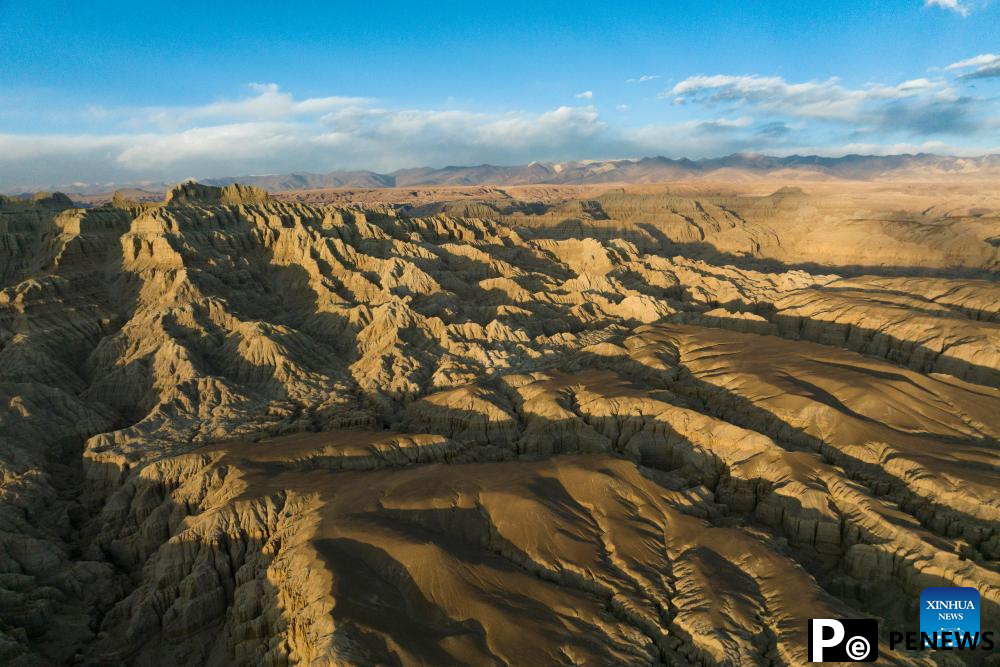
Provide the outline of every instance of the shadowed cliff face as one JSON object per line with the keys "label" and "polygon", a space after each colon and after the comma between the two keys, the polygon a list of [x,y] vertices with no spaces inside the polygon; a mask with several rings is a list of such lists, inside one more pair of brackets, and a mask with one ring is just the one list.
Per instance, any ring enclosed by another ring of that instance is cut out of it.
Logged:
{"label": "shadowed cliff face", "polygon": [[[613,664],[798,665],[806,661],[806,618],[877,616],[884,630],[914,626],[920,589],[932,585],[976,586],[982,593],[985,628],[1000,620],[1000,468],[1000,299],[994,246],[959,252],[989,221],[899,223],[899,212],[869,216],[875,227],[828,228],[828,243],[852,242],[859,228],[885,230],[869,254],[892,271],[791,270],[757,261],[769,258],[807,266],[854,263],[827,260],[802,193],[788,191],[757,201],[614,195],[553,206],[467,204],[459,217],[445,204],[404,213],[391,206],[337,208],[275,201],[256,188],[184,184],[157,205],[117,199],[109,206],[77,210],[58,198],[0,205],[0,578],[0,661],[11,664]],[[889,664],[933,664],[928,655],[885,652]],[[980,278],[946,277],[956,262]]]}

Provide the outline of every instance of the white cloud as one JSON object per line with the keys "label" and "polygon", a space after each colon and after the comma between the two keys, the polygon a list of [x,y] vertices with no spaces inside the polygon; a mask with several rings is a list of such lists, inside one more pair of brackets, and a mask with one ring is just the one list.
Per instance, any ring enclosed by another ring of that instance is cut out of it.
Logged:
{"label": "white cloud", "polygon": [[586,99],[591,100],[594,96],[593,91],[589,90],[578,93],[575,96],[575,98],[580,99]]}
{"label": "white cloud", "polygon": [[951,70],[962,69],[972,67],[976,67],[993,64],[1000,62],[1000,55],[990,54],[982,54],[977,56],[956,62],[949,65],[944,69]]}
{"label": "white cloud", "polygon": [[643,83],[661,78],[661,75],[657,74],[645,74],[647,75],[642,75],[636,78],[632,78],[626,79],[626,83]]}
{"label": "white cloud", "polygon": [[797,116],[822,119],[854,120],[866,103],[919,97],[931,94],[954,95],[945,81],[931,81],[927,79],[915,79],[892,86],[869,84],[865,87],[852,89],[843,87],[836,78],[799,83],[789,83],[779,76],[766,77],[754,75],[691,76],[663,93],[661,97],[670,98],[679,103],[687,103],[694,100],[706,103],[718,103],[756,106],[765,109]]}
{"label": "white cloud", "polygon": [[144,109],[136,120],[149,122],[162,127],[178,127],[197,121],[226,120],[274,120],[323,113],[346,107],[372,103],[371,99],[360,97],[315,97],[302,100],[295,100],[290,93],[283,92],[276,83],[251,83],[250,90],[255,94],[236,100],[224,100],[195,107],[153,107]]}
{"label": "white cloud", "polygon": [[967,79],[972,79],[1000,77],[1000,55],[992,54],[982,54],[977,56],[953,63],[945,68],[947,70],[963,70],[972,69],[972,71],[962,74],[960,78]]}
{"label": "white cloud", "polygon": [[417,154],[438,155],[468,153],[468,149],[482,149],[493,154],[508,152],[539,150],[557,150],[562,146],[599,133],[606,128],[593,107],[563,107],[539,114],[522,113],[488,114],[454,111],[352,109],[324,116],[323,121],[330,131],[317,135],[316,140],[321,144],[353,149],[359,146],[368,146],[378,151],[367,159],[396,163],[403,159],[405,166],[413,166]]}
{"label": "white cloud", "polygon": [[0,182],[5,190],[28,189],[17,184],[44,186],[80,181],[94,183],[177,180],[184,178],[301,171],[328,171],[341,168],[369,168],[381,171],[423,165],[496,163],[503,164],[527,163],[533,159],[554,160],[662,154],[699,157],[745,150],[773,148],[776,143],[755,137],[752,118],[744,117],[648,125],[637,129],[615,129],[602,120],[593,106],[563,107],[542,113],[481,114],[458,111],[363,109],[341,110],[325,115],[322,122],[258,121],[129,134],[28,136],[0,135]]}
{"label": "white cloud", "polygon": [[[685,108],[661,107],[662,118],[649,120],[622,103],[609,121],[587,102],[541,111],[486,113],[458,110],[391,108],[362,97],[330,96],[299,98],[273,84],[254,85],[244,97],[191,106],[126,108],[86,105],[74,122],[89,130],[75,133],[0,134],[0,191],[17,191],[77,182],[122,183],[175,181],[193,175],[200,178],[297,171],[325,172],[343,168],[389,171],[404,167],[486,163],[505,164],[661,154],[696,158],[745,151],[778,154],[807,150],[834,153],[844,145],[874,153],[877,147],[926,146],[952,152],[1000,143],[995,101],[962,97],[948,80],[917,78],[893,85],[844,86],[839,80],[788,82],[780,77],[720,75],[690,77],[665,91],[664,96]],[[946,71],[974,74],[995,64],[996,56],[986,54],[950,65]],[[945,145],[937,134],[957,141]]]}
{"label": "white cloud", "polygon": [[961,96],[950,83],[942,79],[917,78],[892,85],[871,83],[855,88],[846,87],[837,79],[792,83],[775,76],[738,75],[692,76],[662,93],[661,97],[673,100],[674,104],[699,104],[767,115],[773,119],[794,118],[853,126],[855,132],[866,133],[965,134],[973,131],[983,123],[987,108],[983,101]]}
{"label": "white cloud", "polygon": [[298,150],[309,141],[309,135],[296,125],[287,123],[253,122],[193,128],[178,132],[140,135],[134,137],[115,157],[115,162],[122,167],[138,171],[150,170],[180,164],[187,166],[193,162],[253,160],[262,156],[277,155],[284,151]]}
{"label": "white cloud", "polygon": [[[325,98],[296,100],[270,86],[258,91],[259,100],[247,99],[228,119],[221,115],[217,104],[163,111],[168,117],[185,120],[185,126],[175,128],[139,109],[122,123],[130,131],[105,134],[0,135],[0,189],[17,190],[21,185],[42,187],[78,181],[174,180],[194,174],[201,177],[304,170],[327,171],[343,168],[369,168],[387,171],[403,167],[484,162],[519,163],[538,158],[565,159],[575,157],[582,147],[606,132],[607,127],[592,106],[565,106],[541,113],[518,112],[491,114],[446,110],[390,110],[362,103],[356,98]],[[217,116],[230,122],[209,123],[200,119]],[[275,98],[286,113],[277,113]],[[239,122],[239,116],[256,118]]]}
{"label": "white cloud", "polygon": [[930,7],[934,6],[955,12],[963,16],[967,16],[971,9],[966,5],[962,4],[959,0],[925,0],[925,7]]}

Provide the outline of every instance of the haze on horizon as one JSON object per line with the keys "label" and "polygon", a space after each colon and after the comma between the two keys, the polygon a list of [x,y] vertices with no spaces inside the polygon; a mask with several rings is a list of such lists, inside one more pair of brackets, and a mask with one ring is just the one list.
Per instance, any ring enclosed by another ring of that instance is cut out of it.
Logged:
{"label": "haze on horizon", "polygon": [[223,3],[191,14],[154,2],[124,11],[113,3],[31,3],[15,0],[0,5],[0,191],[75,184],[163,181],[245,174],[364,169],[387,171],[405,167],[664,156],[698,158],[744,151],[775,155],[926,152],[973,156],[1000,150],[1000,45],[996,44],[998,4],[973,0],[901,0],[879,3],[771,3],[750,13],[739,2],[699,3],[625,2],[613,8],[582,2],[571,13],[553,3],[509,3],[481,6],[446,3],[420,9],[392,1],[364,7],[242,5],[238,12]]}

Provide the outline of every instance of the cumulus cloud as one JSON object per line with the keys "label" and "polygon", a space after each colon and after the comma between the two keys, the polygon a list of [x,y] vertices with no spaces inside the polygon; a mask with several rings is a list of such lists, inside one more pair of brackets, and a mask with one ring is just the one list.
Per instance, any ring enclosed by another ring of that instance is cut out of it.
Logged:
{"label": "cumulus cloud", "polygon": [[291,94],[280,90],[279,85],[272,83],[254,83],[249,86],[254,94],[237,100],[224,100],[193,107],[156,107],[143,109],[132,121],[147,122],[162,127],[178,127],[198,121],[275,120],[314,115],[346,107],[368,104],[373,101],[367,98],[335,96],[295,100]]}
{"label": "cumulus cloud", "polygon": [[678,104],[699,104],[762,112],[772,115],[854,125],[861,130],[884,132],[907,132],[923,134],[948,133],[965,133],[976,129],[981,121],[980,105],[976,100],[960,96],[951,84],[942,79],[917,78],[892,85],[873,83],[857,88],[846,87],[837,79],[791,83],[778,76],[740,75],[691,76],[660,95]]}
{"label": "cumulus cloud", "polygon": [[970,7],[957,0],[925,0],[925,7],[937,7],[952,11],[966,17],[970,12]]}
{"label": "cumulus cloud", "polygon": [[575,98],[580,99],[592,99],[594,95],[593,91],[588,90],[579,93],[575,95]]}
{"label": "cumulus cloud", "polygon": [[983,54],[951,64],[944,69],[949,70],[969,70],[959,76],[963,79],[980,79],[985,78],[1000,77],[1000,55],[992,54]]}
{"label": "cumulus cloud", "polygon": [[567,159],[578,155],[582,147],[599,144],[608,127],[592,106],[564,106],[540,113],[518,112],[491,114],[449,110],[384,109],[362,98],[328,97],[297,100],[273,85],[255,87],[250,97],[232,102],[214,102],[201,107],[113,110],[123,130],[110,133],[29,135],[0,134],[0,188],[6,191],[80,181],[97,182],[147,180],[173,180],[191,175],[202,177],[305,170],[324,171],[345,168],[391,170],[403,167],[481,162],[517,163],[538,159]]}

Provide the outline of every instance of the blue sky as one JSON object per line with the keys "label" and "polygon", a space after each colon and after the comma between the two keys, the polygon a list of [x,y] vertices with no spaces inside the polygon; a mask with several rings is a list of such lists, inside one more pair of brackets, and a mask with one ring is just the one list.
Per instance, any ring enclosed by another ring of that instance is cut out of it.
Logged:
{"label": "blue sky", "polygon": [[366,168],[385,171],[408,166],[637,157],[658,154],[696,158],[745,151],[775,154],[933,152],[975,155],[1000,150],[1000,4],[981,0],[888,0],[856,2],[543,2],[248,2],[232,3],[36,2],[0,0],[0,189],[81,183],[112,183],[258,173]]}

